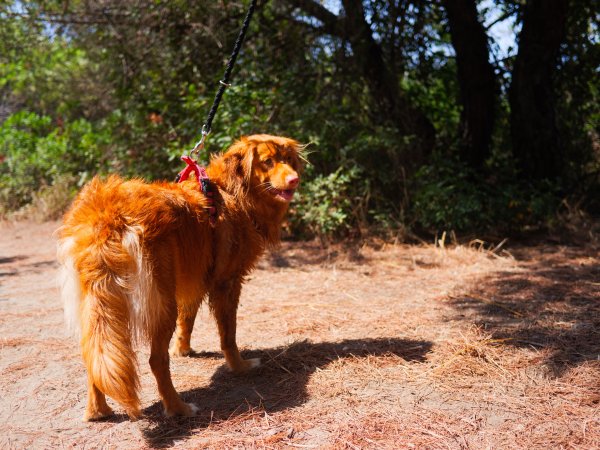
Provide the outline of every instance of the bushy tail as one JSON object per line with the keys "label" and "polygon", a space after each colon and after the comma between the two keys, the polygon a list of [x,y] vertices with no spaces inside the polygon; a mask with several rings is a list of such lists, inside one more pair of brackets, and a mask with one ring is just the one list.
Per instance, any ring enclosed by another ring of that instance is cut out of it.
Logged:
{"label": "bushy tail", "polygon": [[[127,271],[126,267],[130,266],[131,260],[127,252],[119,243],[107,241],[91,243],[80,236],[63,239],[59,244],[59,256],[63,264],[63,286],[62,291],[67,322],[78,326],[81,336],[82,355],[91,381],[103,393],[121,404],[131,418],[136,418],[140,415],[139,386],[136,357],[132,344],[132,331],[130,325],[130,314],[126,282],[119,274]],[[77,252],[77,248],[86,250]]]}
{"label": "bushy tail", "polygon": [[123,406],[130,417],[136,418],[140,415],[139,386],[136,357],[132,347],[132,338],[129,326],[129,313],[127,301],[123,290],[112,277],[108,275],[106,279],[94,282],[92,287],[84,298],[81,311],[81,343],[83,358],[92,381],[100,391],[112,398]]}

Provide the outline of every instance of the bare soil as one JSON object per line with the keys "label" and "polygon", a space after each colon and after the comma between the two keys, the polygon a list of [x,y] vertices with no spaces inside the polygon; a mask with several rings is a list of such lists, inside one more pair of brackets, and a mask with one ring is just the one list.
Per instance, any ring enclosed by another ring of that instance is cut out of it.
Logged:
{"label": "bare soil", "polygon": [[111,449],[165,448],[347,448],[351,449],[446,448],[600,448],[600,260],[597,246],[590,242],[580,245],[541,244],[492,252],[466,246],[442,248],[431,245],[372,245],[350,250],[339,247],[322,248],[314,242],[284,243],[278,251],[267,255],[244,288],[239,313],[238,342],[248,357],[261,357],[264,365],[248,376],[234,376],[224,369],[215,325],[204,306],[199,314],[192,341],[196,355],[171,360],[174,383],[185,399],[201,407],[198,418],[164,418],[149,365],[146,347],[138,350],[145,418],[132,423],[113,402],[117,415],[103,422],[82,423],[85,401],[85,373],[76,340],[66,335],[56,283],[55,243],[52,234],[58,224],[6,223],[0,225],[0,449],[106,448]]}

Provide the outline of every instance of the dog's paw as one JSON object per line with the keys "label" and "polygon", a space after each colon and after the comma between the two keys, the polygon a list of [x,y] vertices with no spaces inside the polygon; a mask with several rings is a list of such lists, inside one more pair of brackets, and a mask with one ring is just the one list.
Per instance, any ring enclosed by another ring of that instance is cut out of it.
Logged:
{"label": "dog's paw", "polygon": [[85,422],[99,421],[111,416],[115,413],[113,411],[109,406],[105,409],[92,411],[86,411],[82,419]]}
{"label": "dog's paw", "polygon": [[200,410],[200,408],[196,405],[193,403],[187,403],[186,405],[190,407],[190,412],[189,416],[196,416]]}
{"label": "dog's paw", "polygon": [[200,410],[198,406],[192,403],[184,403],[182,402],[180,406],[175,409],[170,410],[165,409],[165,415],[168,417],[178,416],[191,417],[196,416],[199,411]]}
{"label": "dog's paw", "polygon": [[191,348],[182,348],[175,346],[174,346],[169,350],[169,354],[173,357],[186,357],[195,354],[195,351]]}
{"label": "dog's paw", "polygon": [[253,359],[242,360],[234,367],[230,367],[231,371],[236,374],[243,374],[261,366],[261,362],[260,358],[251,358]]}
{"label": "dog's paw", "polygon": [[261,366],[261,359],[259,358],[252,358],[244,361],[247,363],[247,370],[251,370],[257,368]]}

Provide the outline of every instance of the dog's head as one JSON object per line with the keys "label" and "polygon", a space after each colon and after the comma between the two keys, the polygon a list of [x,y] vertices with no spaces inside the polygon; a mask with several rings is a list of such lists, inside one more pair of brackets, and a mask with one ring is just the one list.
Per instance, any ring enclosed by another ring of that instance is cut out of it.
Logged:
{"label": "dog's head", "polygon": [[228,191],[236,196],[245,195],[257,196],[268,202],[276,202],[281,205],[287,205],[292,199],[300,181],[299,176],[302,169],[299,144],[292,139],[268,135],[254,135],[242,138],[233,145],[224,155],[213,160],[209,169],[209,176],[218,178]]}

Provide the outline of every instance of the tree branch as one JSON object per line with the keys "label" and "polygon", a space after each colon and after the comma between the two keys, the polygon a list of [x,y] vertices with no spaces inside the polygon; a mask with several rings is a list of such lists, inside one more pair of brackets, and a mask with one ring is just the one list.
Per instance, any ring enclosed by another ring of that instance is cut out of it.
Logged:
{"label": "tree branch", "polygon": [[488,31],[497,24],[502,22],[507,19],[516,14],[516,11],[512,10],[504,13],[488,24],[484,27],[486,31]]}
{"label": "tree branch", "polygon": [[344,38],[345,37],[344,28],[344,20],[330,11],[319,3],[313,0],[288,0],[289,4],[301,10],[305,13],[315,18],[323,23],[322,29],[328,34],[329,34]]}

